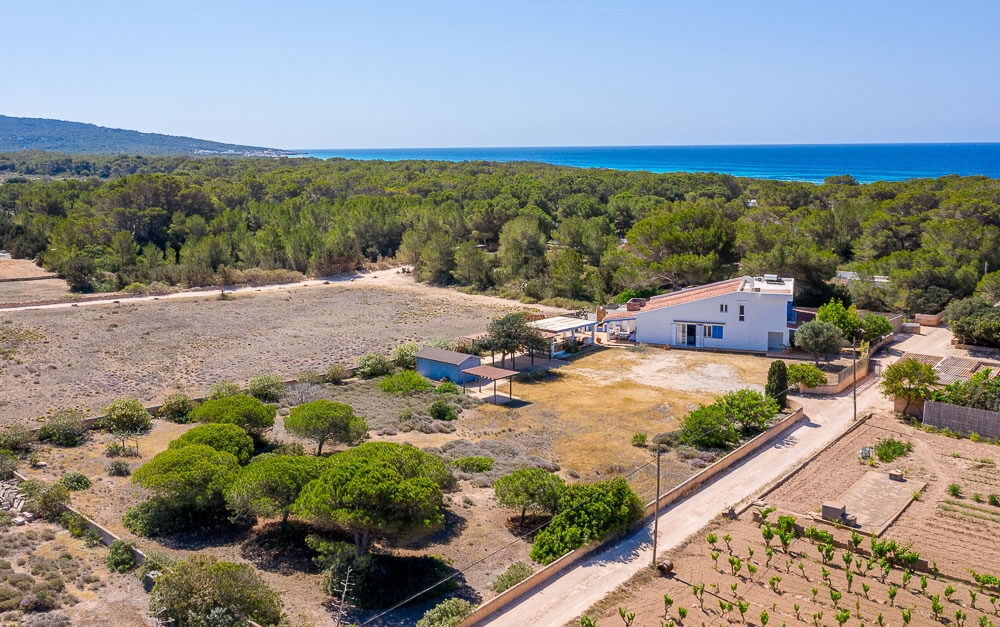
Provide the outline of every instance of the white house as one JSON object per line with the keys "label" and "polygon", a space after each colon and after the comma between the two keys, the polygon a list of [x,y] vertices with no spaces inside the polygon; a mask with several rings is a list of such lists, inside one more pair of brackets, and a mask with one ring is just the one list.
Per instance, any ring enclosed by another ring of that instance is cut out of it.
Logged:
{"label": "white house", "polygon": [[794,321],[793,305],[794,279],[765,274],[761,277],[741,277],[652,297],[647,299],[635,298],[617,309],[604,312],[602,321],[607,332],[615,336],[627,335],[638,343],[754,351],[777,351],[789,343],[789,323]]}

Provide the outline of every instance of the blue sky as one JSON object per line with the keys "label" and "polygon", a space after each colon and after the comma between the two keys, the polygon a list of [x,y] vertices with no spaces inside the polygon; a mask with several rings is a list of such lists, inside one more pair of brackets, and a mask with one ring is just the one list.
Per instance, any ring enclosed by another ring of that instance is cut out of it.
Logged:
{"label": "blue sky", "polygon": [[6,3],[0,16],[0,114],[73,120],[115,127],[282,148],[326,148],[1000,141],[1000,2],[971,0],[954,3],[909,1],[830,2],[518,0],[410,0],[219,2],[186,0],[107,2],[42,1]]}

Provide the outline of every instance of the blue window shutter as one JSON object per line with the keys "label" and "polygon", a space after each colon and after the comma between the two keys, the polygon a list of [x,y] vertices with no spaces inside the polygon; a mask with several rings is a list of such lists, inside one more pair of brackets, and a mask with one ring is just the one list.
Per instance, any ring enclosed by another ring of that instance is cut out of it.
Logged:
{"label": "blue window shutter", "polygon": [[793,302],[788,300],[787,305],[787,322],[795,322],[796,318],[796,314],[793,310]]}
{"label": "blue window shutter", "polygon": [[712,327],[712,339],[723,339],[723,327],[717,325]]}

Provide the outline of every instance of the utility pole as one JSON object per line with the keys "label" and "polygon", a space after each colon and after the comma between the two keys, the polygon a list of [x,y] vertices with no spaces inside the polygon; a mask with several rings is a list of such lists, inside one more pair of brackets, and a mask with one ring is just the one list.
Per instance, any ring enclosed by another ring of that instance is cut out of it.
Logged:
{"label": "utility pole", "polygon": [[857,417],[857,372],[856,368],[857,364],[857,352],[856,345],[857,337],[855,334],[852,338],[852,368],[853,390],[853,421],[856,421]]}
{"label": "utility pole", "polygon": [[660,467],[661,445],[658,441],[656,444],[656,492],[654,510],[653,548],[652,555],[652,567],[656,569],[657,561],[657,549],[658,529],[660,490]]}

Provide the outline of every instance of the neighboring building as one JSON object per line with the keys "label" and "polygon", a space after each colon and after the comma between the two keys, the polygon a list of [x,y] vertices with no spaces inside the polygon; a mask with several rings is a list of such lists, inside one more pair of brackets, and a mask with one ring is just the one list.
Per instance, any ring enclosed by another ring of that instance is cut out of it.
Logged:
{"label": "neighboring building", "polygon": [[416,360],[416,371],[423,376],[433,380],[447,380],[460,384],[467,383],[477,379],[463,373],[463,370],[480,366],[482,362],[478,356],[434,348],[423,348],[415,354]]}
{"label": "neighboring building", "polygon": [[794,279],[765,274],[761,277],[741,277],[644,299],[635,298],[617,309],[604,312],[600,319],[608,333],[617,336],[625,334],[636,342],[662,345],[754,351],[778,351],[789,344],[789,327],[794,325],[795,318],[793,309]]}

